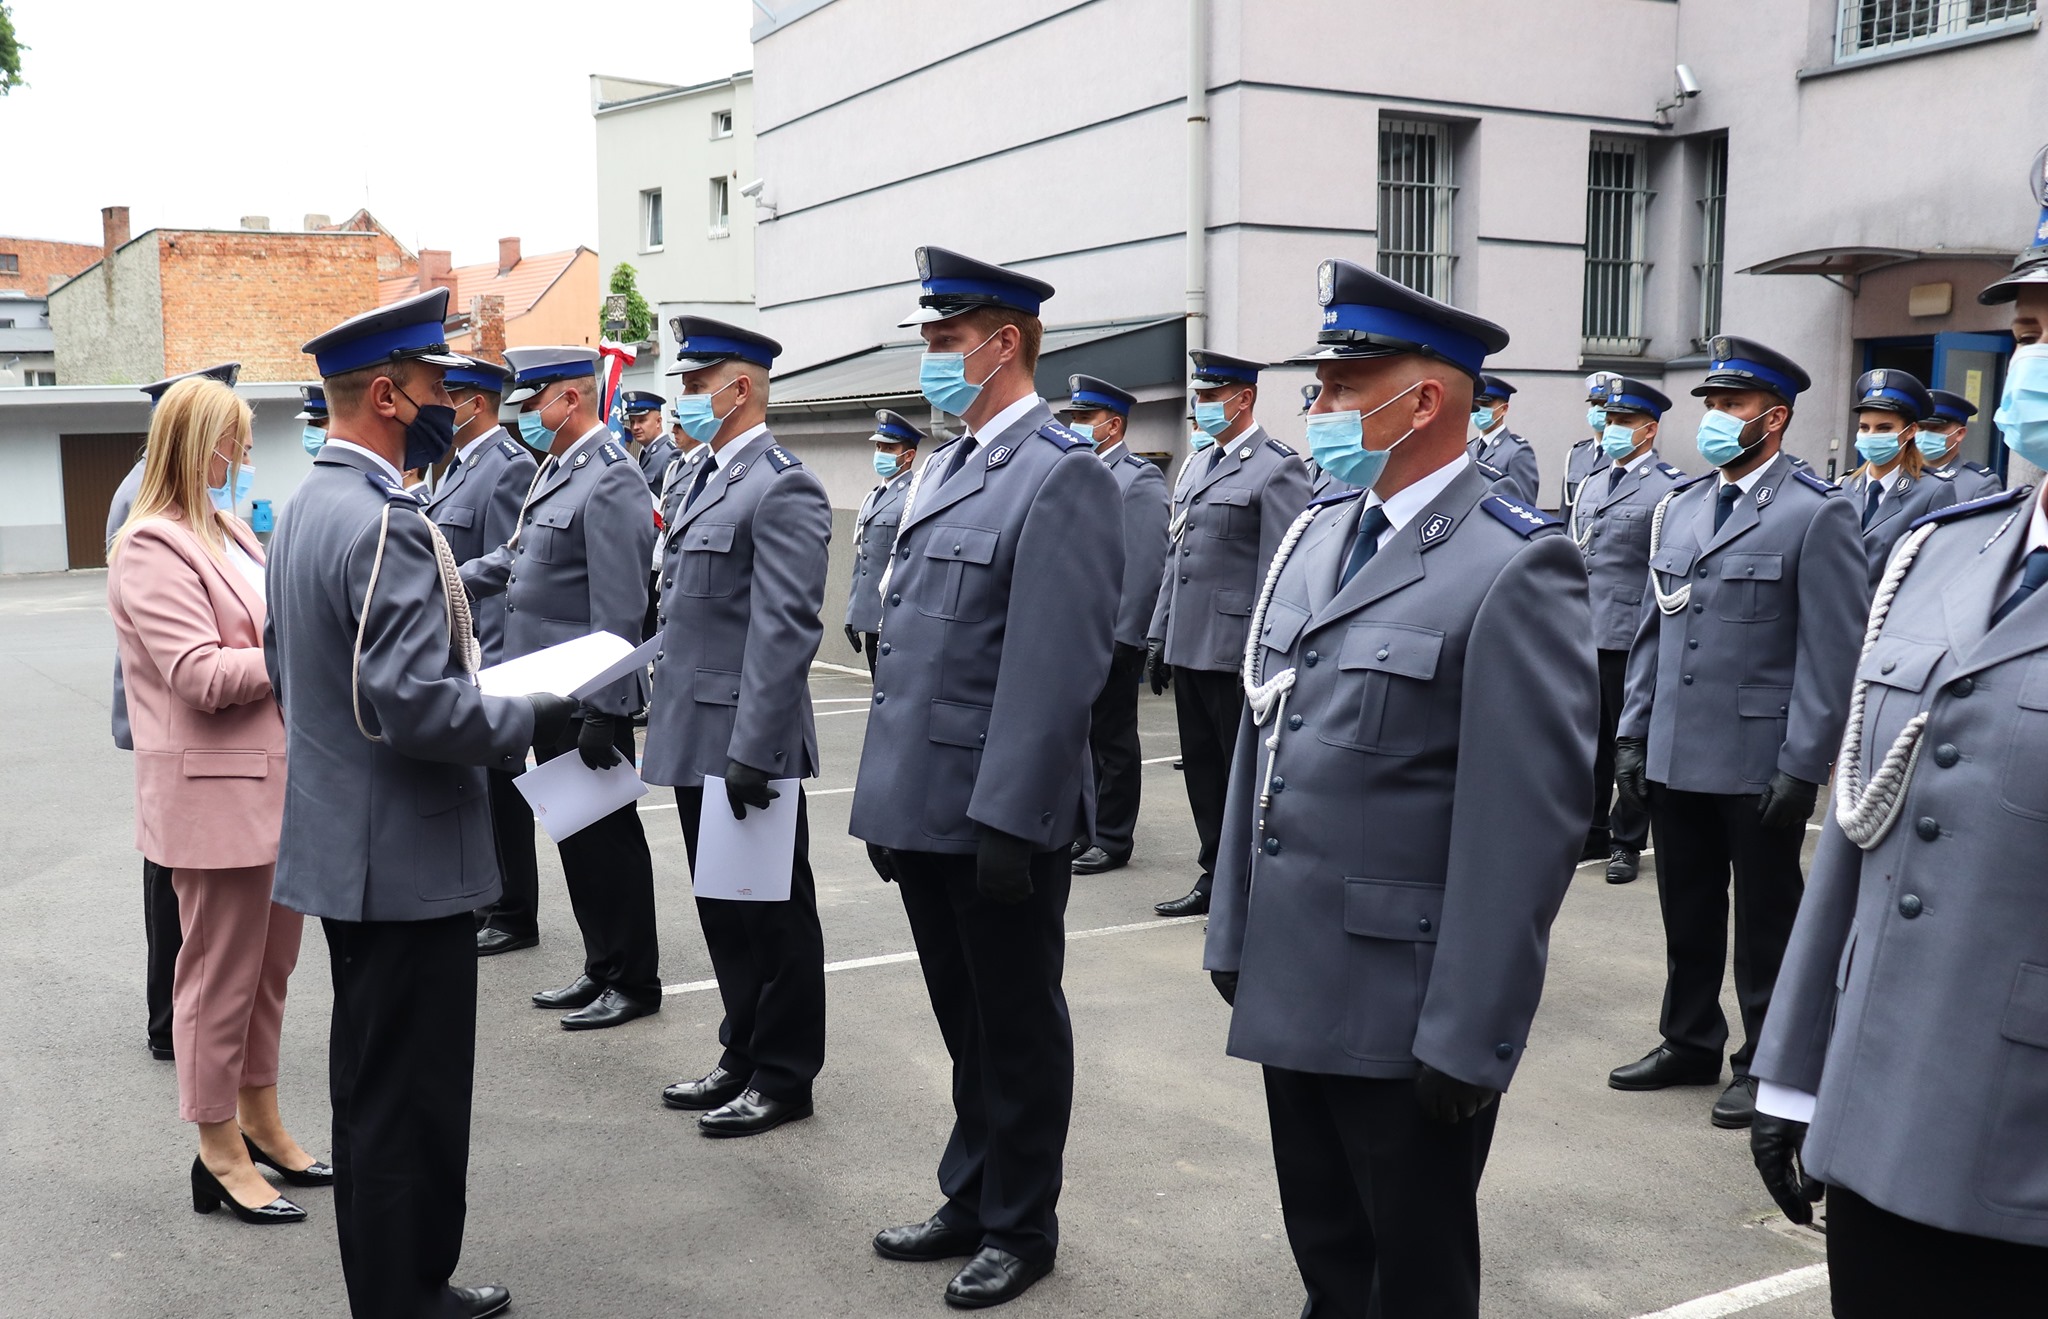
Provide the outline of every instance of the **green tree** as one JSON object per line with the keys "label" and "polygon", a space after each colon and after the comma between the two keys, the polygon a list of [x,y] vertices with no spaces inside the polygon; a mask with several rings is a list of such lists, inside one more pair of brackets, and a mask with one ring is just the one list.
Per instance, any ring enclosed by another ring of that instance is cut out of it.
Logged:
{"label": "green tree", "polygon": [[624,294],[627,299],[626,327],[623,337],[625,343],[638,343],[654,338],[654,315],[652,309],[637,287],[637,271],[631,264],[620,262],[610,276],[609,291],[614,294]]}
{"label": "green tree", "polygon": [[22,85],[21,72],[21,54],[26,48],[18,44],[9,6],[0,2],[0,96],[5,96],[11,88]]}

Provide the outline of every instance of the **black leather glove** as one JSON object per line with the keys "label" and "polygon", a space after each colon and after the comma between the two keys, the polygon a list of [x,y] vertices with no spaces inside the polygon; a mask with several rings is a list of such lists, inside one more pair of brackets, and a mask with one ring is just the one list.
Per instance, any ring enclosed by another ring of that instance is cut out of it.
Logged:
{"label": "black leather glove", "polygon": [[1165,692],[1171,681],[1170,668],[1164,660],[1164,640],[1148,639],[1144,671],[1152,694],[1158,696]]}
{"label": "black leather glove", "polygon": [[1817,802],[1819,786],[1794,777],[1781,770],[1775,774],[1762,795],[1759,805],[1759,822],[1765,829],[1783,829],[1805,824],[1813,815]]}
{"label": "black leather glove", "polygon": [[532,707],[534,716],[534,727],[531,744],[536,748],[551,750],[561,745],[578,704],[575,700],[544,692],[528,694],[526,698]]}
{"label": "black leather glove", "polygon": [[1499,1098],[1499,1091],[1465,1082],[1433,1068],[1427,1064],[1421,1064],[1416,1080],[1416,1099],[1427,1117],[1442,1123],[1453,1124],[1468,1120]]}
{"label": "black leather glove", "polygon": [[594,770],[605,770],[617,765],[621,758],[614,742],[614,721],[612,717],[585,711],[576,740],[577,752],[585,765]]}
{"label": "black leather glove", "polygon": [[1750,1127],[1750,1143],[1753,1160],[1767,1189],[1788,1219],[1797,1224],[1810,1224],[1813,1217],[1812,1205],[1823,1198],[1826,1188],[1824,1184],[1805,1175],[1800,1160],[1807,1124],[1757,1111]]}
{"label": "black leather glove", "polygon": [[1646,738],[1618,737],[1615,742],[1614,780],[1618,791],[1625,802],[1638,810],[1647,810]]}
{"label": "black leather glove", "polygon": [[764,811],[781,793],[769,786],[769,776],[764,772],[736,761],[728,761],[725,777],[725,788],[729,804],[736,820],[745,820],[747,806]]}
{"label": "black leather glove", "polygon": [[1025,901],[1034,892],[1028,869],[1033,847],[1029,841],[997,830],[984,828],[979,839],[977,861],[977,888],[983,898],[999,904],[1012,905]]}
{"label": "black leather glove", "polygon": [[867,843],[866,847],[867,855],[871,865],[883,882],[895,882],[898,878],[887,850],[873,843]]}
{"label": "black leather glove", "polygon": [[1234,1007],[1239,981],[1239,971],[1211,971],[1210,976],[1212,983],[1228,1006]]}
{"label": "black leather glove", "polygon": [[856,654],[862,653],[863,649],[860,634],[851,624],[844,626],[845,635]]}

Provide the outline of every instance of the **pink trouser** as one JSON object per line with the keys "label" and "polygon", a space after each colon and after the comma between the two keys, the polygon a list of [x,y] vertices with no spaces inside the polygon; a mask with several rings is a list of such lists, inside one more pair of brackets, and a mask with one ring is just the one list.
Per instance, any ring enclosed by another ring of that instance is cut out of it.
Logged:
{"label": "pink trouser", "polygon": [[179,900],[184,940],[174,975],[172,1032],[176,1057],[181,1121],[212,1123],[236,1118],[238,1090],[276,1085],[286,983],[299,955],[302,915],[271,902],[274,865],[235,869],[174,869],[173,884]]}

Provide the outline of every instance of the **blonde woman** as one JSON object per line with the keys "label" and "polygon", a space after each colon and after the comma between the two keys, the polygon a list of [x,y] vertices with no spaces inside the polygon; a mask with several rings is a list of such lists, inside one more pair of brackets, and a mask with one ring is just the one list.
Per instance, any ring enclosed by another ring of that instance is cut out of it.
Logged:
{"label": "blonde woman", "polygon": [[1935,411],[1931,394],[1917,378],[1905,371],[1890,368],[1867,371],[1856,383],[1857,450],[1864,463],[1851,474],[1845,488],[1859,504],[1871,590],[1879,583],[1895,544],[1921,515],[1957,502],[1952,478],[1928,469],[1916,439],[1917,425]]}
{"label": "blonde woman", "polygon": [[135,746],[137,844],[144,854],[172,868],[185,939],[175,967],[172,1016],[181,1118],[199,1125],[199,1153],[190,1170],[194,1208],[204,1214],[224,1205],[245,1223],[304,1222],[305,1211],[277,1194],[254,1164],[267,1163],[295,1186],[329,1185],[334,1175],[291,1138],[279,1115],[276,1093],[280,1029],[287,981],[300,947],[302,917],[270,900],[285,788],[284,729],[265,666],[261,639],[266,616],[262,549],[234,514],[250,480],[251,412],[231,389],[213,380],[191,379],[172,386],[153,412],[140,491],[110,550],[108,594],[124,671]]}

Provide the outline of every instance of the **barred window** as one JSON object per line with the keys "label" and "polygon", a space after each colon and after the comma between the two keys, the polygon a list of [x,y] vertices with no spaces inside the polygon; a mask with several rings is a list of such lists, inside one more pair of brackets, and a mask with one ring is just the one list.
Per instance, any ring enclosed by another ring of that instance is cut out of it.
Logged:
{"label": "barred window", "polygon": [[1909,47],[1992,28],[2030,23],[2037,0],[1841,0],[1836,58],[1847,59]]}
{"label": "barred window", "polygon": [[1722,321],[1726,208],[1728,179],[1728,138],[1721,136],[1709,140],[1697,203],[1701,213],[1701,258],[1698,265],[1700,313],[1695,346],[1701,346],[1721,332]]}
{"label": "barred window", "polygon": [[1451,300],[1454,257],[1452,222],[1454,195],[1451,129],[1444,123],[1382,118],[1379,131],[1378,236],[1377,271],[1420,293],[1447,302]]}
{"label": "barred window", "polygon": [[1649,263],[1646,259],[1646,219],[1650,198],[1646,148],[1640,140],[1594,137],[1590,148],[1587,201],[1587,227],[1582,329],[1586,351],[1634,355],[1644,351],[1643,292]]}

